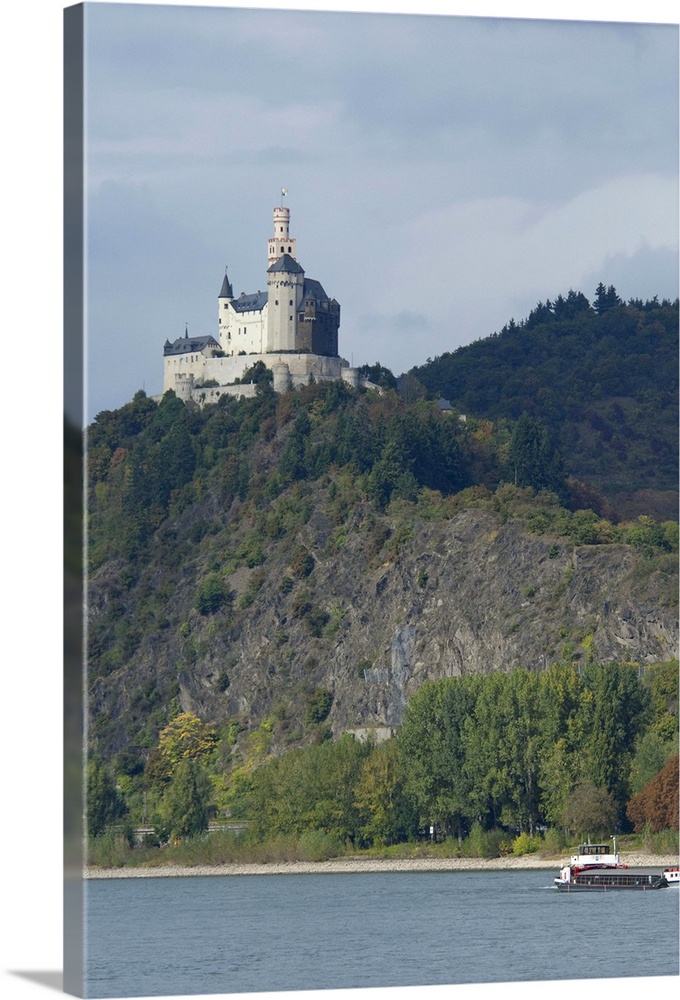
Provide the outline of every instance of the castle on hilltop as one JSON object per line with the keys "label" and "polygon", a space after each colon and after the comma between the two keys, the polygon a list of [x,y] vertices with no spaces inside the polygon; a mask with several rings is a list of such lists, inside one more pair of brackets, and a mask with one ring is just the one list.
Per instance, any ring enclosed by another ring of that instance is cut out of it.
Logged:
{"label": "castle on hilltop", "polygon": [[272,371],[274,390],[281,393],[313,381],[342,380],[355,387],[359,384],[358,371],[338,356],[338,333],[340,322],[340,306],[336,300],[329,298],[319,281],[307,278],[297,259],[296,239],[290,237],[290,208],[279,205],[273,212],[274,234],[267,242],[266,290],[235,297],[226,269],[218,298],[218,339],[211,336],[190,337],[188,333],[172,342],[166,340],[163,351],[164,361],[163,393],[173,389],[179,398],[203,405],[216,402],[222,395],[252,396],[257,388],[243,376],[259,361]]}

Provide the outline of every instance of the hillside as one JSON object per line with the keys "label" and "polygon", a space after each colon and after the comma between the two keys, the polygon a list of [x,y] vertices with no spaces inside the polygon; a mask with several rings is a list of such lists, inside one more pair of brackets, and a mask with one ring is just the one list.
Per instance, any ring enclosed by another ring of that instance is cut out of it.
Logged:
{"label": "hillside", "polygon": [[623,519],[643,514],[676,518],[678,506],[678,303],[632,300],[624,305],[613,288],[599,286],[592,306],[582,293],[575,292],[538,305],[524,321],[508,323],[499,333],[428,361],[410,372],[434,398],[444,396],[460,411],[491,420],[516,419],[524,412],[538,418],[550,429],[564,457],[567,473],[601,493]]}
{"label": "hillside", "polygon": [[88,433],[90,504],[88,633],[91,748],[104,759],[122,751],[144,761],[160,730],[179,709],[244,733],[266,721],[273,750],[368,727],[398,727],[407,698],[427,679],[524,667],[539,670],[555,661],[579,664],[615,660],[649,663],[672,658],[677,650],[677,524],[645,518],[617,525],[595,513],[561,507],[556,495],[513,485],[507,459],[514,428],[508,421],[463,420],[424,401],[408,406],[395,394],[356,393],[339,384],[319,385],[277,398],[265,383],[255,400],[228,400],[199,412],[168,394],[158,406],[141,393],[121,410],[100,414]]}

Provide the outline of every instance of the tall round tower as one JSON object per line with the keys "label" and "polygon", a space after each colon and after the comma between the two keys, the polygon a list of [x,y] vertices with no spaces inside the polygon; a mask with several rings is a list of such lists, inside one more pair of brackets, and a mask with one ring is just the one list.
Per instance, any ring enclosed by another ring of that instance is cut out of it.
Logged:
{"label": "tall round tower", "polygon": [[290,209],[284,206],[280,206],[273,209],[274,231],[274,236],[268,239],[268,267],[275,263],[283,254],[287,254],[296,260],[296,240],[290,238],[289,232],[290,222]]}

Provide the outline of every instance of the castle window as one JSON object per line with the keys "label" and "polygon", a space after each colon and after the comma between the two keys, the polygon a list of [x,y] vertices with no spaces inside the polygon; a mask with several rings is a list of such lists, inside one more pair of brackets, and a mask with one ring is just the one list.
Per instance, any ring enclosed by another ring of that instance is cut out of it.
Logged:
{"label": "castle window", "polygon": [[293,301],[291,298],[289,301],[289,305],[291,306],[293,305]]}
{"label": "castle window", "polygon": [[282,246],[280,250],[281,253],[284,253],[284,247]]}
{"label": "castle window", "polygon": [[277,305],[279,305],[279,301],[277,300],[275,300],[275,305],[279,306]]}
{"label": "castle window", "polygon": [[292,253],[292,247],[289,246],[288,249],[288,253]]}

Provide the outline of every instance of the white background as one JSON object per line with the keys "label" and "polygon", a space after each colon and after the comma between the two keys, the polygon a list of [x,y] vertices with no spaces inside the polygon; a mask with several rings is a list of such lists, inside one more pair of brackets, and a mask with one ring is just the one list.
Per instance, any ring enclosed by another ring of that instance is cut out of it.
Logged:
{"label": "white background", "polygon": [[[0,676],[2,680],[2,855],[1,994],[9,1000],[49,996],[48,988],[16,972],[57,972],[62,966],[61,865],[61,732],[62,678],[61,623],[61,459],[62,398],[59,386],[62,360],[61,287],[61,71],[62,3],[55,0],[17,0],[3,6],[0,69],[2,73],[2,235],[3,239],[1,335],[5,360],[2,400],[2,635]],[[259,2],[216,5],[476,15],[678,22],[677,6],[669,2],[560,2],[548,4],[512,2],[398,2],[310,3],[303,0],[291,4]],[[574,983],[410,988],[280,994],[282,998],[318,1000],[335,995],[341,1000],[407,1000],[452,997],[456,1000],[556,997],[605,998],[649,991],[661,1000],[676,993],[678,979],[667,977],[633,981],[601,980]],[[31,383],[40,388],[39,401],[26,404],[21,366],[28,355],[32,358]],[[602,923],[603,944],[616,946],[616,928]],[[578,941],[555,941],[555,948],[577,949]],[[15,358],[19,379],[11,368]]]}

